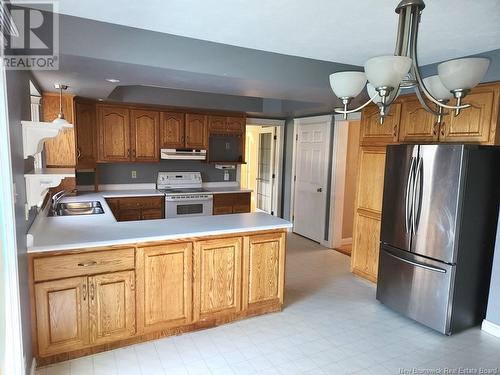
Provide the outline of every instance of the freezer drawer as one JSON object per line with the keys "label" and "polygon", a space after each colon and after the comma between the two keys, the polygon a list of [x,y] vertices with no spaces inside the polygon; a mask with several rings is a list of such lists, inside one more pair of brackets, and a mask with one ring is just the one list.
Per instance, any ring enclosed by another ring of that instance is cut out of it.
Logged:
{"label": "freezer drawer", "polygon": [[377,299],[389,307],[427,326],[445,334],[450,334],[450,324],[452,287],[454,278],[455,266],[427,259],[408,252],[385,246],[381,246],[377,291]]}

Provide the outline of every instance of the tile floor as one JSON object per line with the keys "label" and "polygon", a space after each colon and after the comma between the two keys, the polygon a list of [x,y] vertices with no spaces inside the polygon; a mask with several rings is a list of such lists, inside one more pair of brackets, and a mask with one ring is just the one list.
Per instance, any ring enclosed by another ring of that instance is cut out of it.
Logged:
{"label": "tile floor", "polygon": [[[475,328],[450,337],[444,337],[387,309],[375,300],[375,286],[355,277],[349,271],[349,258],[335,251],[326,249],[312,242],[295,235],[290,235],[287,263],[285,309],[281,312],[258,317],[206,330],[158,340],[82,358],[38,369],[36,375],[125,375],[169,375],[174,374],[193,375],[260,374],[384,374],[437,373],[433,372],[411,372],[413,368],[500,368],[500,340]],[[399,371],[403,368],[409,372]]]}

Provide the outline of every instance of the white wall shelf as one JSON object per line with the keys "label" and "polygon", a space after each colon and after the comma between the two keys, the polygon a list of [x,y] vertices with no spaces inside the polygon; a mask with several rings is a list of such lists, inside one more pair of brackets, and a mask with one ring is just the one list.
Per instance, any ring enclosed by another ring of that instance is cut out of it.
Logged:
{"label": "white wall shelf", "polygon": [[30,156],[34,156],[42,151],[45,140],[56,137],[65,129],[73,128],[73,124],[56,124],[48,122],[25,121],[21,121],[22,125],[23,147],[23,152],[25,160]]}
{"label": "white wall shelf", "polygon": [[58,186],[65,177],[75,177],[75,170],[71,168],[46,168],[44,169],[38,169],[24,175],[26,184],[26,196],[28,207],[36,206],[40,207],[41,206],[49,188]]}

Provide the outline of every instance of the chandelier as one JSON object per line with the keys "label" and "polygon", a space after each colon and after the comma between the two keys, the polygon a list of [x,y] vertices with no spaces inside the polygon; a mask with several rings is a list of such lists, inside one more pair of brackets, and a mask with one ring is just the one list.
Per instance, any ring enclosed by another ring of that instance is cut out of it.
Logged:
{"label": "chandelier", "polygon": [[[461,102],[469,91],[479,83],[486,73],[490,63],[489,59],[477,57],[455,59],[443,62],[438,65],[438,74],[422,79],[419,69],[417,54],[417,39],[420,17],[425,5],[423,0],[402,0],[395,10],[399,17],[396,46],[394,55],[373,57],[364,64],[364,72],[356,71],[347,71],[337,72],[330,75],[330,85],[335,95],[342,101],[343,107],[334,109],[336,113],[343,114],[345,120],[349,113],[357,112],[372,102],[378,105],[380,112],[380,125],[389,112],[389,108],[403,88],[413,88],[423,108],[437,117],[437,122],[441,124],[445,109],[453,110],[456,117],[461,110],[472,106]],[[367,102],[355,109],[348,109],[351,100],[361,93],[366,84],[369,98]],[[451,99],[455,99],[455,105],[448,104]]]}

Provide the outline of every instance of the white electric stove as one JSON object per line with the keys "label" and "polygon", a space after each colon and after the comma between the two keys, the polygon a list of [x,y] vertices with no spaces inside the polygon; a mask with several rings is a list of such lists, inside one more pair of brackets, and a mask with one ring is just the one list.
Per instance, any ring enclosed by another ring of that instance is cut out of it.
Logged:
{"label": "white electric stove", "polygon": [[200,172],[159,172],[157,179],[157,189],[165,194],[165,218],[197,216],[203,216],[212,215],[213,209],[213,194],[202,188],[202,178]]}

